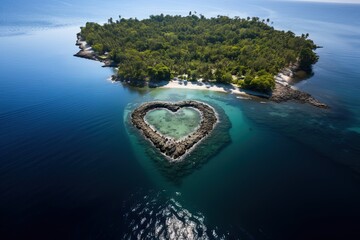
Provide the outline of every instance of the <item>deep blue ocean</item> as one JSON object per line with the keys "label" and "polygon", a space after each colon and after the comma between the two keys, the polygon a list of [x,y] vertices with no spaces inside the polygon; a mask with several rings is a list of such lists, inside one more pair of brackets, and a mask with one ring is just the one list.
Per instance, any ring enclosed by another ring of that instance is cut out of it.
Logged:
{"label": "deep blue ocean", "polygon": [[[39,1],[3,0],[0,7],[0,239],[275,239],[360,239],[360,4],[335,4],[268,1],[158,1],[116,1],[82,0],[74,2],[65,0]],[[145,18],[152,14],[176,14],[187,15],[191,10],[209,17],[220,15],[270,18],[275,28],[292,31],[297,34],[308,33],[315,43],[323,47],[317,50],[320,60],[314,67],[314,76],[295,84],[296,88],[308,92],[331,107],[327,110],[291,102],[278,104],[265,101],[241,99],[234,95],[196,90],[136,89],[108,80],[114,70],[101,67],[101,63],[73,57],[79,49],[75,46],[76,34],[87,21],[106,22],[108,18],[129,17]],[[134,131],[129,123],[129,113],[142,102],[156,100],[176,100],[193,99],[207,102],[223,112],[231,129],[227,132],[232,141],[218,143],[222,148],[210,156],[184,168],[171,168],[156,161],[156,151]]]}

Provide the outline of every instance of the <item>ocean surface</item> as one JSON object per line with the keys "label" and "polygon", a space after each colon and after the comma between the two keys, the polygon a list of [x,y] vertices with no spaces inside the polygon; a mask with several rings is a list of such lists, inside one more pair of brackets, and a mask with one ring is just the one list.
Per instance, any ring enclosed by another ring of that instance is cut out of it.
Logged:
{"label": "ocean surface", "polygon": [[[114,1],[81,0],[77,1],[18,1],[3,0],[0,9],[0,239],[308,239],[360,239],[360,5],[264,1]],[[299,34],[308,33],[315,43],[323,47],[317,50],[321,60],[314,66],[314,76],[295,84],[296,88],[308,92],[331,107],[326,110],[291,102],[278,104],[260,100],[241,99],[234,95],[206,91],[169,89],[136,89],[108,80],[113,72],[111,68],[102,68],[101,63],[73,57],[78,50],[75,44],[77,31],[88,21],[106,22],[108,18],[129,17],[145,18],[152,14],[185,14],[196,11],[208,17],[219,15],[270,18],[274,27]],[[221,113],[223,123],[216,136],[198,147],[187,164],[173,167],[162,162],[157,151],[135,131],[129,122],[129,113],[137,106],[145,101],[162,100],[179,101],[185,99],[201,100],[213,106]]]}

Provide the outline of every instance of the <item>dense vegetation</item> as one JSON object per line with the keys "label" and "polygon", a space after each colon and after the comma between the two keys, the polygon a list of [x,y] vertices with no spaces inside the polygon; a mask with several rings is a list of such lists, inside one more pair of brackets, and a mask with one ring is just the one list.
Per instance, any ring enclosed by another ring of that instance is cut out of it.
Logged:
{"label": "dense vegetation", "polygon": [[190,12],[189,16],[151,15],[149,19],[139,20],[135,18],[125,19],[119,16],[119,20],[114,21],[111,17],[105,25],[87,22],[85,27],[81,28],[81,37],[88,42],[99,56],[106,57],[118,64],[118,77],[123,80],[168,80],[175,76],[181,76],[189,80],[196,80],[201,78],[205,81],[215,80],[219,82],[230,83],[235,83],[244,88],[252,89],[265,92],[270,90],[275,86],[274,77],[282,68],[297,62],[303,70],[311,71],[311,65],[317,61],[318,57],[313,51],[317,46],[308,38],[308,34],[296,37],[293,32],[279,31],[270,26],[270,20],[261,20],[256,17],[244,19],[238,17],[232,18],[225,16],[219,16],[215,18],[207,18],[202,15],[198,16]]}

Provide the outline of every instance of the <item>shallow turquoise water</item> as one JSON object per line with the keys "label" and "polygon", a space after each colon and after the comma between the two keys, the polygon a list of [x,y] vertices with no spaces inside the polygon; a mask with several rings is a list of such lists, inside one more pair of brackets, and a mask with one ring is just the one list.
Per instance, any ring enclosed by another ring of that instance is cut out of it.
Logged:
{"label": "shallow turquoise water", "polygon": [[[269,2],[209,1],[186,1],[175,3],[167,1],[137,1],[124,3],[119,1],[80,1],[75,3],[64,1],[5,1],[0,9],[0,51],[4,57],[0,61],[0,239],[85,239],[159,238],[173,231],[176,237],[184,236],[202,239],[359,239],[360,199],[359,161],[360,151],[360,91],[359,5]],[[317,50],[321,60],[314,66],[315,75],[310,79],[297,83],[296,87],[310,93],[330,105],[331,109],[323,110],[296,103],[276,103],[240,99],[233,95],[205,91],[170,89],[136,89],[106,80],[112,73],[112,69],[102,68],[100,63],[72,57],[78,48],[74,45],[78,28],[88,20],[105,22],[109,16],[142,17],[158,13],[187,14],[193,7],[207,16],[228,15],[271,17],[276,27],[300,33],[309,32],[311,38],[324,47]],[[203,101],[220,110],[225,127],[214,131],[215,136],[200,144],[184,165],[167,165],[148,141],[144,141],[129,123],[129,112],[143,102],[156,100],[181,101],[186,99]]]}
{"label": "shallow turquoise water", "polygon": [[154,129],[158,131],[162,134],[177,140],[184,137],[197,130],[199,126],[201,120],[201,116],[199,112],[194,109],[188,108],[183,108],[174,113],[170,112],[169,110],[163,109],[159,109],[150,111],[146,114],[145,119]]}

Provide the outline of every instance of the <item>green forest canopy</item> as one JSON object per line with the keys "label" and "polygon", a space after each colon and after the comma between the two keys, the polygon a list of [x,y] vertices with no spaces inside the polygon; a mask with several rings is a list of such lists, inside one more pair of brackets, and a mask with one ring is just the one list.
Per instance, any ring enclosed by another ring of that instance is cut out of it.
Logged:
{"label": "green forest canopy", "polygon": [[314,52],[316,45],[308,38],[308,34],[296,37],[293,32],[275,30],[269,23],[270,19],[264,20],[254,17],[245,19],[237,17],[218,16],[214,18],[207,18],[202,15],[198,16],[190,13],[189,16],[151,15],[148,19],[140,20],[131,18],[126,20],[119,15],[119,20],[114,21],[111,17],[106,24],[100,25],[96,23],[88,22],[85,27],[81,27],[81,35],[99,56],[104,55],[118,65],[118,77],[122,80],[132,81],[147,80],[169,80],[173,77],[181,75],[190,80],[196,80],[200,78],[204,80],[213,80],[226,83],[235,83],[244,88],[266,92],[271,90],[275,84],[274,76],[283,68],[299,61],[300,68],[306,71],[311,71],[311,66],[319,59]]}

